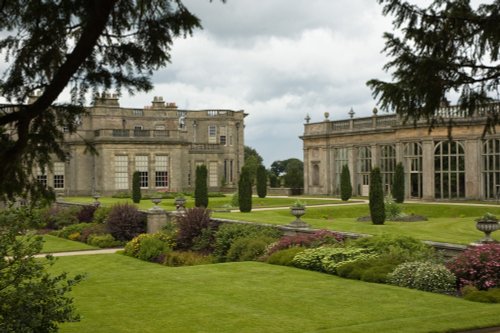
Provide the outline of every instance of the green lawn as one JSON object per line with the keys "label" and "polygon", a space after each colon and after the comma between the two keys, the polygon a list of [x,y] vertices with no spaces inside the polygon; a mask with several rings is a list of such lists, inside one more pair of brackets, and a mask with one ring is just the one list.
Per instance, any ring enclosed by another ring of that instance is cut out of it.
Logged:
{"label": "green lawn", "polygon": [[47,253],[64,252],[73,251],[86,250],[97,249],[97,247],[94,247],[85,243],[73,241],[49,235],[44,235],[43,238],[44,242],[42,250],[42,253]]}
{"label": "green lawn", "polygon": [[[402,234],[414,237],[418,239],[461,244],[468,244],[482,238],[484,234],[476,229],[474,219],[488,212],[500,216],[500,207],[496,206],[486,207],[462,205],[452,205],[446,204],[442,205],[418,204],[403,204],[403,212],[427,216],[430,220],[423,222],[387,222],[383,225],[374,225],[369,222],[356,222],[357,217],[369,215],[368,204],[349,206],[315,207],[307,207],[306,214],[301,218],[315,228],[322,228],[331,230],[370,234],[378,234],[387,233]],[[288,210],[273,210],[271,211],[254,211],[250,213],[213,213],[214,217],[273,224],[287,224],[295,219]],[[500,241],[500,232],[492,233],[493,238]]]}
{"label": "green lawn", "polygon": [[[307,205],[334,204],[342,203],[342,201],[329,198],[315,198],[303,199],[299,197],[292,197],[288,198],[278,197],[269,197],[263,198],[253,197],[253,207],[256,208],[273,207],[290,206],[298,199],[307,203]],[[231,203],[232,196],[227,196],[225,197],[213,197],[209,198],[209,208],[212,209],[222,208],[223,206]],[[132,203],[132,199],[124,199],[107,197],[103,197],[98,200],[105,206],[110,206],[117,203]],[[61,199],[62,201],[76,203],[91,203],[95,201],[92,197],[65,197]],[[175,208],[174,199],[163,199],[159,205],[162,208],[166,210],[174,210]],[[139,209],[148,209],[153,207],[155,205],[148,199],[144,199],[138,205]],[[190,197],[187,197],[186,207],[194,207],[194,198]]]}
{"label": "green lawn", "polygon": [[74,288],[73,294],[77,308],[82,317],[81,322],[62,324],[60,333],[81,332],[105,333],[112,332],[215,332],[219,333],[248,332],[281,332],[285,333],[322,332],[434,332],[500,325],[500,304],[486,304],[470,302],[458,298],[384,285],[366,283],[314,272],[253,262],[218,264],[201,266],[172,268],[140,261],[121,255],[59,257],[54,269],[64,270],[74,274],[85,272],[89,275],[86,280]]}

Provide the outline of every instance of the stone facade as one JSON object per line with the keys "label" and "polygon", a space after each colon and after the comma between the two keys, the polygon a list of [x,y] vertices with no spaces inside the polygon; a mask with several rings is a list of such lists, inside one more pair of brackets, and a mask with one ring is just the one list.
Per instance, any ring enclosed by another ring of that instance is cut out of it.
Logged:
{"label": "stone facade", "polygon": [[[140,109],[120,107],[117,95],[104,94],[96,97],[92,106],[88,110],[88,115],[81,119],[81,124],[76,134],[66,136],[66,143],[70,159],[67,163],[55,162],[53,170],[44,175],[39,172],[37,176],[40,180],[55,188],[56,192],[66,195],[89,195],[96,193],[103,195],[110,195],[120,192],[130,192],[133,171],[141,171],[141,186],[144,192],[168,191],[175,192],[193,190],[196,165],[206,164],[209,173],[208,178],[209,191],[220,191],[221,187],[232,188],[236,186],[244,158],[244,119],[246,115],[243,111],[223,110],[181,110],[173,103],[165,103],[161,97],[155,97],[151,105]],[[97,154],[84,153],[87,149],[84,140],[94,145]]]}
{"label": "stone facade", "polygon": [[[394,114],[378,115],[376,109],[371,117],[357,118],[335,121],[329,121],[327,113],[323,122],[312,123],[306,122],[302,137],[304,156],[304,185],[306,194],[340,195],[340,177],[342,166],[347,163],[350,171],[354,195],[368,196],[370,170],[376,166],[381,168],[385,191],[389,193],[396,163],[402,162],[405,170],[405,192],[407,198],[429,200],[480,199],[498,199],[500,187],[500,132],[484,134],[488,108],[495,108],[498,113],[499,107],[497,103],[479,110],[474,117],[466,117],[464,112],[455,107],[446,107],[438,111],[443,122],[430,130],[428,123],[424,121],[405,123]],[[453,125],[450,133],[447,125],[451,121]]]}

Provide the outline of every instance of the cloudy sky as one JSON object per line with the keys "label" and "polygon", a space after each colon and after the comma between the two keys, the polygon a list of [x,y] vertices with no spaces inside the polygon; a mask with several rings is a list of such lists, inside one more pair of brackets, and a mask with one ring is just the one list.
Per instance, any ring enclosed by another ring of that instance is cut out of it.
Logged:
{"label": "cloudy sky", "polygon": [[197,109],[223,108],[246,111],[249,115],[246,119],[245,144],[255,148],[262,156],[267,167],[274,161],[294,157],[302,159],[302,141],[298,138],[303,132],[304,117],[309,114],[312,122],[324,120],[324,112],[330,112],[330,119],[340,119],[348,117],[347,113],[352,106],[357,116],[369,115],[376,104],[365,82],[370,79],[388,77],[381,69],[388,59],[380,53],[384,45],[382,33],[391,29],[391,19],[382,15],[382,7],[374,0],[229,0],[224,4],[217,0],[184,0],[185,5],[201,19],[204,29],[196,31],[192,37],[176,41],[172,51],[172,64],[154,75],[155,89],[150,93],[122,97],[120,102],[122,106],[139,107],[149,104],[153,96],[163,96],[167,101],[176,102],[180,108]]}

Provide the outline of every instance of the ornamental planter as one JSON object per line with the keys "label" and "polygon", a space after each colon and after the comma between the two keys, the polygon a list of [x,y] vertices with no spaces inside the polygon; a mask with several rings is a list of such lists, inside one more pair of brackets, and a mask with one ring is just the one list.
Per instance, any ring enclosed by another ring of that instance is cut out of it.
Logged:
{"label": "ornamental planter", "polygon": [[297,228],[309,228],[310,226],[299,218],[305,214],[305,207],[291,207],[290,210],[292,215],[296,217],[295,221],[294,221],[287,225],[287,226]]}
{"label": "ornamental planter", "polygon": [[185,198],[175,198],[175,203],[176,209],[177,211],[181,211],[185,210],[185,206],[186,200]]}
{"label": "ornamental planter", "polygon": [[493,243],[496,241],[495,240],[491,238],[491,233],[499,229],[500,229],[500,225],[497,220],[493,220],[481,219],[476,221],[476,228],[480,231],[484,232],[485,236],[484,238],[479,241],[482,243]]}

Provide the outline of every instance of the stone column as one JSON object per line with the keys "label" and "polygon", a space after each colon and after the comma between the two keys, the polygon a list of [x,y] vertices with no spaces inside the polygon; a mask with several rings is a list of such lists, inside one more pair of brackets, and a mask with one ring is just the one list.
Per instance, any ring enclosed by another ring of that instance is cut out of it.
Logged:
{"label": "stone column", "polygon": [[470,140],[466,140],[465,143],[465,194],[467,199],[480,199],[482,191],[481,190],[481,143],[480,139],[474,139]]}
{"label": "stone column", "polygon": [[432,140],[426,140],[422,142],[422,165],[423,171],[422,175],[423,185],[423,190],[422,199],[427,200],[435,200],[434,177],[434,145]]}
{"label": "stone column", "polygon": [[147,233],[155,233],[161,230],[163,226],[165,226],[169,219],[166,211],[160,208],[152,208],[147,211],[146,210],[147,222]]}
{"label": "stone column", "polygon": [[349,146],[347,147],[348,165],[349,169],[351,178],[351,182],[353,191],[353,195],[359,195],[358,190],[358,183],[357,181],[359,177],[358,178],[358,173],[356,167],[357,167],[357,163],[356,159],[357,155],[357,149],[353,146]]}

